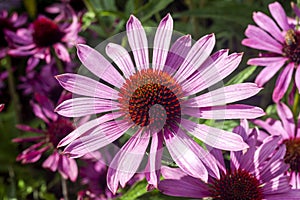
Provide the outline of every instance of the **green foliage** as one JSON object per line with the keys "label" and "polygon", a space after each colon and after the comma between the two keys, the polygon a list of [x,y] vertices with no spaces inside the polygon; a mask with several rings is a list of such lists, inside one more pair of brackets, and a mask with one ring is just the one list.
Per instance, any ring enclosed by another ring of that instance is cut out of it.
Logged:
{"label": "green foliage", "polygon": [[227,85],[229,85],[241,83],[245,82],[255,71],[257,67],[258,66],[250,66],[248,67],[229,80],[226,84]]}

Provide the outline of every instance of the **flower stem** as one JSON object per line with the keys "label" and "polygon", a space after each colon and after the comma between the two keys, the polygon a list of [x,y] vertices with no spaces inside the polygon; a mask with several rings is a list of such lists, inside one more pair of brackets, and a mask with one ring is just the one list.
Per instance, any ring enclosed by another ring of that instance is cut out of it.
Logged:
{"label": "flower stem", "polygon": [[63,74],[64,72],[64,68],[63,64],[56,54],[53,48],[51,48],[51,52],[53,55],[55,59],[57,69],[58,69],[59,74]]}
{"label": "flower stem", "polygon": [[65,180],[62,176],[61,179],[61,183],[63,196],[64,200],[68,200],[68,192],[66,178]]}
{"label": "flower stem", "polygon": [[299,91],[300,90],[296,89],[294,98],[294,102],[293,107],[292,109],[295,122],[296,126],[298,123],[297,121],[298,117],[299,102],[300,104],[299,99],[300,101]]}
{"label": "flower stem", "polygon": [[21,118],[20,115],[21,107],[19,99],[19,96],[17,92],[16,91],[15,83],[12,66],[11,65],[11,60],[9,56],[6,56],[4,59],[2,63],[3,63],[8,73],[8,85],[9,93],[13,103],[13,108],[14,108],[16,124],[20,123]]}

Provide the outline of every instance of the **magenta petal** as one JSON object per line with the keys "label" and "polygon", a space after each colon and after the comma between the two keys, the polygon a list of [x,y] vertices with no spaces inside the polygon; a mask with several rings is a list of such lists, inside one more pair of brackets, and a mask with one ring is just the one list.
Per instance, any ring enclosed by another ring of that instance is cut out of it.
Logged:
{"label": "magenta petal", "polygon": [[75,182],[77,178],[78,172],[78,168],[75,160],[64,155],[60,155],[60,162],[61,160],[59,167],[59,171],[72,181]]}
{"label": "magenta petal", "polygon": [[289,26],[286,14],[283,8],[278,2],[273,2],[275,3],[269,4],[269,9],[273,17],[281,28],[286,31],[289,30],[290,26]]}
{"label": "magenta petal", "polygon": [[58,166],[59,158],[59,154],[55,151],[43,162],[42,166],[45,168],[47,168],[54,172],[57,170]]}
{"label": "magenta petal", "polygon": [[147,131],[140,130],[129,139],[126,143],[120,150],[114,158],[109,167],[107,174],[107,183],[110,190],[115,194],[117,192],[119,181],[122,187],[126,186],[125,185],[136,172],[143,158],[149,142],[150,138],[149,132]]}
{"label": "magenta petal", "polygon": [[167,14],[161,21],[157,29],[154,40],[153,53],[152,61],[152,65],[153,69],[157,70],[161,70],[164,68],[167,57],[170,44],[173,31],[173,20],[170,14]]}
{"label": "magenta petal", "polygon": [[56,56],[62,60],[62,61],[69,62],[71,61],[70,56],[68,52],[68,51],[65,46],[59,43],[58,43],[54,45],[54,49],[56,54],[58,55]]}
{"label": "magenta petal", "polygon": [[289,108],[288,106],[281,102],[277,104],[277,112],[283,124],[283,126],[287,133],[289,134],[290,138],[294,138],[296,134],[295,131],[295,126],[294,121],[293,114]]}
{"label": "magenta petal", "polygon": [[255,80],[255,83],[260,87],[261,87],[273,77],[281,68],[284,65],[285,61],[281,60],[283,61],[272,63],[265,67],[258,75]]}
{"label": "magenta petal", "polygon": [[65,154],[69,154],[71,158],[77,158],[101,148],[111,143],[123,135],[132,125],[128,124],[126,120],[116,120],[118,121],[114,121],[106,122],[97,126],[92,132],[87,135],[78,138],[70,143],[64,150]]}
{"label": "magenta petal", "polygon": [[77,54],[79,58],[84,65],[86,67],[94,74],[105,81],[119,88],[122,86],[125,80],[124,79],[111,63],[108,62],[99,52],[88,46],[86,45],[80,44],[78,45],[77,46]]}
{"label": "magenta petal", "polygon": [[183,62],[189,51],[191,46],[191,37],[190,35],[186,35],[179,38],[174,42],[169,51],[168,54],[165,65],[163,70],[168,73],[171,74],[173,74],[180,66]]}
{"label": "magenta petal", "polygon": [[283,70],[280,74],[278,78],[277,79],[273,93],[273,101],[277,103],[281,100],[287,90],[292,78],[294,67],[294,63],[289,63]]}
{"label": "magenta petal", "polygon": [[184,119],[180,119],[182,120],[182,125],[186,130],[197,138],[201,140],[205,143],[215,148],[221,149],[222,150],[237,151],[246,149],[248,146],[239,135],[231,132],[226,131],[216,128],[208,126],[204,124],[196,124],[196,123],[189,120]]}
{"label": "magenta petal", "polygon": [[242,42],[243,45],[246,46],[256,49],[268,51],[280,54],[282,54],[282,49],[274,46],[274,45],[269,44],[263,41],[258,38],[245,38],[247,39],[243,39]]}
{"label": "magenta petal", "polygon": [[158,132],[160,133],[153,133],[152,136],[151,146],[147,165],[145,171],[145,175],[148,182],[150,184],[157,188],[157,185],[160,179],[161,157],[162,159],[163,149],[163,143],[162,132]]}
{"label": "magenta petal", "polygon": [[295,77],[295,82],[299,92],[300,94],[300,66],[298,65],[296,70]]}
{"label": "magenta petal", "polygon": [[[286,176],[279,176],[267,182],[263,187],[263,193],[267,195],[274,194],[287,193],[291,190],[288,179]],[[299,194],[300,196],[300,193]],[[284,197],[285,199],[285,196]]]}
{"label": "magenta petal", "polygon": [[97,97],[107,99],[117,99],[118,97],[118,92],[115,90],[105,85],[90,78],[80,75],[76,74],[64,73],[66,74],[57,75],[56,78],[59,82],[62,87],[67,90],[73,93],[80,95],[88,96],[93,97]]}
{"label": "magenta petal", "polygon": [[131,15],[128,21],[126,26],[128,41],[134,56],[136,66],[138,70],[146,69],[149,68],[149,62],[148,47],[146,34],[140,22],[135,16]]}
{"label": "magenta petal", "polygon": [[4,104],[0,104],[0,113],[4,108]]}
{"label": "magenta petal", "polygon": [[80,98],[75,98],[66,100],[56,107],[55,111],[59,114],[66,117],[80,117],[88,115],[96,114],[111,111],[118,110],[119,108],[119,103],[114,101],[102,99],[85,97],[78,97]]}
{"label": "magenta petal", "polygon": [[203,37],[198,40],[193,46],[189,52],[183,63],[173,77],[180,83],[182,82],[198,69],[201,65],[209,56],[214,47],[215,43],[215,38],[214,34],[210,34]]}
{"label": "magenta petal", "polygon": [[[264,66],[277,65],[282,66],[288,59],[289,58],[281,57],[261,57],[257,58],[253,58],[248,60],[247,63],[247,64],[252,65]],[[282,65],[280,64],[281,62],[282,64]],[[271,69],[270,70],[271,72]]]}
{"label": "magenta petal", "polygon": [[120,113],[109,113],[107,114],[102,116],[98,118],[92,120],[80,126],[72,132],[65,137],[59,142],[58,147],[61,147],[66,145],[70,143],[82,135],[83,135],[103,123],[117,118],[123,115]]}
{"label": "magenta petal", "polygon": [[112,59],[121,70],[123,72],[125,77],[128,78],[135,73],[135,68],[130,56],[126,49],[120,45],[112,43],[109,43],[106,47],[106,52],[108,56]]}
{"label": "magenta petal", "polygon": [[191,146],[191,142],[195,142],[179,129],[174,133],[167,129],[165,129],[164,134],[164,139],[167,147],[171,155],[175,162],[183,171],[189,175],[202,180],[207,183],[208,177],[208,172],[206,168],[202,162],[201,159],[205,158],[205,155],[200,154],[199,150],[200,146],[198,144],[196,149],[195,147],[196,145]]}

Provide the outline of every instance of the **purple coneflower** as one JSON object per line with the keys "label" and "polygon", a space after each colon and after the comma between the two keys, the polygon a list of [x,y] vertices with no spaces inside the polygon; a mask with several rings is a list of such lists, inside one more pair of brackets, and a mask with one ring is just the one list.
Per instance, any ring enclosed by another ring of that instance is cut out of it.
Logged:
{"label": "purple coneflower", "polygon": [[295,121],[294,123],[293,115],[288,106],[283,103],[279,103],[277,106],[277,112],[281,120],[277,120],[269,118],[265,121],[259,120],[254,120],[254,123],[261,127],[271,135],[281,135],[282,139],[279,142],[279,144],[284,144],[287,150],[284,159],[285,163],[289,164],[290,168],[289,167],[288,173],[290,176],[290,184],[295,188],[300,189],[300,173],[299,175],[300,169],[300,118],[299,116],[295,125]]}
{"label": "purple coneflower", "polygon": [[228,55],[228,50],[221,50],[209,56],[214,47],[215,39],[213,34],[202,37],[191,47],[191,35],[181,36],[169,49],[173,28],[173,21],[169,13],[160,23],[155,35],[152,60],[152,66],[150,66],[146,34],[139,20],[132,15],[127,23],[127,32],[128,40],[135,61],[135,65],[125,48],[117,44],[109,43],[106,48],[106,53],[118,66],[122,74],[98,52],[86,45],[78,45],[78,56],[82,63],[93,73],[113,87],[108,86],[84,76],[73,74],[64,74],[57,76],[58,82],[67,90],[73,93],[86,96],[65,101],[55,109],[59,114],[69,117],[76,117],[99,113],[103,115],[85,124],[68,135],[59,143],[59,147],[67,145],[64,152],[72,157],[79,157],[109,144],[116,140],[128,131],[133,132],[132,136],[117,154],[110,165],[107,176],[109,188],[115,193],[119,185],[124,186],[137,170],[150,143],[150,151],[145,171],[148,182],[156,187],[159,180],[159,169],[161,165],[162,151],[164,142],[171,156],[180,168],[191,175],[206,181],[208,177],[207,169],[213,171],[219,177],[216,165],[209,154],[187,135],[187,132],[206,143],[217,148],[227,150],[241,150],[248,147],[241,137],[233,133],[190,121],[190,116],[208,119],[226,119],[255,118],[265,114],[260,108],[247,105],[237,104],[224,106],[225,104],[245,99],[258,93],[261,89],[255,83],[244,83],[217,89],[195,97],[196,94],[208,88],[221,80],[237,68],[243,54],[235,53]]}
{"label": "purple coneflower", "polygon": [[261,145],[256,149],[256,140],[257,134],[255,129],[250,133],[245,130],[243,126],[239,126],[236,130],[250,146],[247,151],[242,151],[230,152],[230,169],[227,169],[224,161],[222,151],[213,148],[211,152],[215,157],[221,174],[219,178],[209,177],[208,184],[187,174],[178,168],[162,167],[162,173],[164,180],[159,183],[159,190],[168,195],[174,196],[196,198],[202,198],[209,197],[213,199],[224,200],[234,199],[253,200],[259,200],[268,199],[273,200],[278,199],[299,199],[300,195],[300,192],[295,190],[291,190],[288,181],[288,177],[284,173],[288,166],[283,161],[285,153],[285,146],[283,145],[278,148],[276,144],[281,138],[277,136],[271,136],[265,139]]}
{"label": "purple coneflower", "polygon": [[20,17],[17,13],[13,13],[9,16],[7,11],[5,10],[1,10],[0,13],[0,59],[6,56],[7,55],[8,47],[11,46],[11,41],[10,34],[7,34],[8,31],[16,32],[15,31],[26,23],[27,19],[26,15],[21,15]]}
{"label": "purple coneflower", "polygon": [[80,25],[78,19],[76,15],[70,6],[66,6],[66,11],[63,13],[68,13],[69,15],[62,19],[61,17],[56,18],[53,20],[48,18],[44,16],[40,16],[26,29],[20,29],[15,33],[11,33],[11,36],[16,47],[16,48],[9,51],[9,54],[13,56],[32,56],[28,61],[27,71],[30,71],[37,64],[40,59],[44,59],[49,64],[53,58],[51,54],[51,48],[53,48],[57,57],[61,60],[66,62],[70,62],[70,56],[67,48],[73,47],[75,44],[83,42],[82,38],[77,35],[80,30]]}
{"label": "purple coneflower", "polygon": [[[18,125],[17,127],[21,130],[28,132],[38,133],[38,135],[33,137],[21,138],[17,138],[13,139],[13,142],[21,143],[26,142],[32,142],[36,143],[32,145],[17,156],[17,161],[20,161],[24,164],[29,163],[33,163],[39,160],[43,154],[50,150],[51,154],[44,162],[42,166],[49,169],[54,172],[58,170],[64,179],[69,179],[74,182],[77,178],[78,172],[77,165],[75,160],[64,155],[60,153],[60,150],[56,148],[59,141],[69,133],[73,131],[74,127],[72,121],[60,116],[53,112],[54,106],[51,101],[47,99],[47,97],[37,94],[35,96],[35,102],[31,102],[33,109],[34,114],[39,118],[43,120],[46,124],[46,129],[44,130],[35,128],[25,125]],[[66,98],[62,94],[62,98]]]}
{"label": "purple coneflower", "polygon": [[[283,69],[278,76],[273,94],[273,99],[275,102],[279,102],[286,92],[293,77],[293,73],[295,70],[294,80],[299,92],[300,90],[300,67],[298,67],[300,63],[300,56],[299,52],[300,48],[300,32],[294,24],[288,24],[288,18],[284,10],[278,2],[276,2],[269,5],[270,12],[274,19],[273,20],[262,12],[256,12],[252,15],[254,20],[258,26],[249,25],[244,34],[248,37],[242,41],[243,45],[253,48],[266,51],[266,52],[260,54],[258,58],[253,58],[248,60],[248,64],[253,65],[266,66],[257,77],[255,81],[259,86],[263,86],[267,82],[282,68]],[[296,5],[292,4],[294,10],[298,17],[300,17],[300,12]]]}

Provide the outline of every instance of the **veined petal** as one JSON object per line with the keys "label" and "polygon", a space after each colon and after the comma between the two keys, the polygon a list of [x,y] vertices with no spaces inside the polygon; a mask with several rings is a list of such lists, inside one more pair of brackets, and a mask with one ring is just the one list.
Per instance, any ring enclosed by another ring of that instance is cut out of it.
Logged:
{"label": "veined petal", "polygon": [[47,168],[54,172],[56,171],[58,167],[59,155],[55,150],[43,163],[42,166],[43,168]]}
{"label": "veined petal", "polygon": [[112,43],[109,43],[106,47],[106,52],[108,56],[112,59],[121,70],[124,74],[125,77],[128,78],[133,74],[135,73],[135,68],[130,56],[126,49],[120,45]]}
{"label": "veined petal", "polygon": [[123,115],[122,113],[109,113],[97,118],[92,120],[80,126],[72,132],[65,137],[59,142],[58,147],[61,147],[66,145],[70,143],[82,135],[89,133],[89,131],[93,130],[96,127],[100,125],[105,122],[115,119],[116,119]]}
{"label": "veined petal", "polygon": [[176,163],[184,172],[193,177],[198,178],[205,182],[207,182],[208,178],[208,172],[206,168],[202,162],[201,159],[205,157],[205,155],[200,155],[198,149],[203,147],[200,147],[198,144],[198,148],[196,148],[190,146],[192,139],[190,138],[184,133],[179,129],[175,132],[177,133],[174,133],[167,129],[164,130],[164,139],[167,147],[172,157]]}
{"label": "veined petal", "polygon": [[118,91],[115,90],[99,82],[87,77],[81,75],[68,73],[64,73],[66,74],[57,75],[55,78],[58,80],[60,85],[66,90],[79,95],[83,95],[85,96],[102,98],[107,99],[118,99]]}
{"label": "veined petal", "polygon": [[272,63],[265,67],[258,75],[255,80],[255,83],[260,87],[261,87],[273,77],[281,68],[284,64],[285,61],[279,61],[281,62]]}
{"label": "veined petal", "polygon": [[124,79],[119,72],[115,69],[113,65],[106,60],[99,52],[86,45],[82,44],[78,44],[77,47],[77,54],[80,60],[84,65],[86,67],[94,74],[105,81],[119,88],[122,86],[125,80]]}
{"label": "veined petal", "polygon": [[243,39],[242,42],[243,45],[246,46],[256,49],[268,51],[280,54],[282,54],[282,49],[274,46],[274,45],[268,43],[263,41],[258,38],[245,38],[247,39]]}
{"label": "veined petal", "polygon": [[295,82],[299,92],[300,90],[300,69],[299,64],[296,70],[295,77]]}
{"label": "veined petal", "polygon": [[174,42],[169,51],[168,54],[165,65],[163,69],[163,71],[168,72],[166,73],[172,74],[178,69],[183,62],[189,51],[191,46],[191,37],[190,35],[186,35],[179,38]]}
{"label": "veined petal", "polygon": [[283,8],[278,2],[273,2],[275,3],[269,4],[269,9],[271,14],[281,28],[282,29],[286,31],[289,30],[290,26],[289,26],[286,14]]}
{"label": "veined petal", "polygon": [[210,34],[203,37],[198,40],[193,46],[189,52],[183,63],[173,77],[180,83],[182,82],[198,69],[201,65],[209,56],[214,47],[215,43],[215,38],[214,34]]}
{"label": "veined petal", "polygon": [[173,20],[170,14],[167,14],[161,21],[157,29],[154,40],[153,52],[153,56],[152,61],[153,69],[157,70],[161,70],[164,68],[167,57],[170,44],[173,30]]}
{"label": "veined petal", "polygon": [[123,188],[125,185],[132,177],[136,172],[143,158],[148,145],[150,139],[150,135],[149,131],[145,131],[141,129],[129,139],[126,143],[120,150],[114,158],[109,167],[107,174],[107,181],[109,189],[115,194],[117,192],[119,181]]}
{"label": "veined petal", "polygon": [[114,111],[119,109],[119,103],[114,101],[102,99],[85,97],[78,97],[80,98],[69,99],[63,102],[59,105],[56,107],[55,111],[59,114],[66,117],[80,117],[84,116],[89,115],[106,112],[109,111]]}
{"label": "veined petal", "polygon": [[128,41],[134,56],[136,66],[139,71],[143,69],[148,69],[149,67],[149,61],[148,44],[146,34],[140,22],[135,16],[131,15],[128,21],[126,26]]}
{"label": "veined petal", "polygon": [[292,78],[294,67],[294,63],[289,63],[283,70],[279,75],[277,79],[273,93],[273,101],[277,103],[281,100],[287,90]]}
{"label": "veined petal", "polygon": [[[247,64],[251,65],[266,66],[275,65],[275,62],[277,66],[278,65],[282,66],[288,59],[289,58],[279,57],[260,57],[258,58],[253,58],[248,60],[247,63]],[[277,63],[282,63],[282,65],[281,65]]]}
{"label": "veined petal", "polygon": [[259,92],[262,88],[259,88],[256,84],[252,83],[240,83],[242,84],[237,84],[223,87],[196,97],[187,100],[183,102],[183,106],[192,107],[205,107],[222,105],[245,99],[246,99],[253,96]]}
{"label": "veined petal", "polygon": [[216,128],[212,127],[202,124],[197,124],[189,120],[183,119],[181,119],[182,121],[181,125],[190,133],[197,138],[201,140],[205,143],[215,148],[222,149],[220,150],[236,151],[243,150],[247,148],[248,148],[248,146],[239,135],[231,132],[226,131]]}
{"label": "veined petal", "polygon": [[290,138],[294,138],[296,136],[295,129],[295,125],[293,115],[291,111],[288,106],[281,102],[280,101],[277,105],[277,112],[283,124],[283,126],[287,133],[289,134]]}
{"label": "veined petal", "polygon": [[265,14],[261,12],[254,12],[253,14],[253,18],[257,25],[261,28],[265,30],[276,39],[280,42],[282,43],[284,42],[284,38],[280,30],[276,24],[270,17]]}
{"label": "veined petal", "polygon": [[78,138],[73,141],[64,149],[64,153],[69,155],[72,158],[77,158],[101,148],[111,143],[123,135],[132,125],[128,124],[126,120],[115,120],[117,121],[113,121],[102,123],[103,124],[97,126],[93,131],[87,135],[82,136]]}

